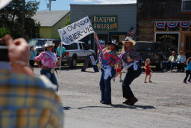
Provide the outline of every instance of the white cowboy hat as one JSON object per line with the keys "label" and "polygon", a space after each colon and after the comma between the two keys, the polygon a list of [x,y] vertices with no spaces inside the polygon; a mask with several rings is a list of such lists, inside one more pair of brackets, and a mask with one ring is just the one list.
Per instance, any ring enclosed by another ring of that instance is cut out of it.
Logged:
{"label": "white cowboy hat", "polygon": [[53,42],[54,41],[47,41],[44,46],[45,48],[50,47],[54,47],[55,46]]}
{"label": "white cowboy hat", "polygon": [[0,0],[0,9],[1,9],[10,3],[12,0]]}
{"label": "white cowboy hat", "polygon": [[130,42],[134,45],[136,45],[136,43],[132,38],[127,36],[122,42],[124,44],[128,42]]}

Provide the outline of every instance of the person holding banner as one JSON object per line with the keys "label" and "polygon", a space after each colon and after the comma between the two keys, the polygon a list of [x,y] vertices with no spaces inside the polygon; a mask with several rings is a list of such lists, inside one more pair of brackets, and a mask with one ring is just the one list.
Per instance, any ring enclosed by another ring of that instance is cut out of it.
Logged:
{"label": "person holding banner", "polygon": [[40,61],[42,65],[40,73],[42,74],[40,75],[45,75],[51,82],[57,86],[57,91],[58,89],[58,84],[57,79],[54,73],[55,69],[57,66],[59,62],[58,61],[56,54],[52,52],[54,47],[54,45],[52,41],[47,41],[45,45],[45,51],[41,52],[36,58],[35,56],[35,61],[39,62]]}
{"label": "person holding banner", "polygon": [[116,72],[115,67],[116,64],[120,63],[120,58],[116,55],[115,51],[117,46],[117,44],[113,42],[109,42],[106,48],[102,50],[101,63],[102,66],[101,70],[102,72],[100,82],[101,99],[100,103],[101,102],[103,104],[110,105],[112,104],[111,99],[111,80],[114,76],[115,77]]}
{"label": "person holding banner", "polygon": [[138,100],[134,95],[130,87],[130,85],[133,81],[135,79],[142,73],[141,67],[140,60],[141,59],[139,53],[135,51],[135,49],[133,48],[136,43],[134,40],[129,37],[126,37],[124,41],[122,41],[123,45],[123,49],[121,55],[122,60],[124,64],[123,68],[127,69],[127,73],[122,84],[123,96],[126,100],[126,101],[122,103],[129,105],[134,105]]}

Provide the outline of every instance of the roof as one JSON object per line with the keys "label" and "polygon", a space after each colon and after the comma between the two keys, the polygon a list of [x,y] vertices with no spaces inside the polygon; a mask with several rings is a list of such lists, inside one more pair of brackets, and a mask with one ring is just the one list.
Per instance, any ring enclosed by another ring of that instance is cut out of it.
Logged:
{"label": "roof", "polygon": [[45,26],[50,27],[54,25],[65,16],[70,12],[68,11],[38,11],[33,17],[34,20],[36,20],[36,22],[39,22],[41,26]]}
{"label": "roof", "polygon": [[138,4],[134,3],[131,3],[127,4],[69,4],[72,6],[135,6]]}

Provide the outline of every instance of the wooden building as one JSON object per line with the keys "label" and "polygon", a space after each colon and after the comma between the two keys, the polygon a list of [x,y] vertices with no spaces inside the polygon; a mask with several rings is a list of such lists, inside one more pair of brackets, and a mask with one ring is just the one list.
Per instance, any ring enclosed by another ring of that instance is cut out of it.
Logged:
{"label": "wooden building", "polygon": [[191,55],[191,0],[137,0],[137,39],[140,40],[152,41],[161,42],[168,48],[172,50],[176,50],[178,53],[181,49],[182,50],[186,53],[187,57]]}

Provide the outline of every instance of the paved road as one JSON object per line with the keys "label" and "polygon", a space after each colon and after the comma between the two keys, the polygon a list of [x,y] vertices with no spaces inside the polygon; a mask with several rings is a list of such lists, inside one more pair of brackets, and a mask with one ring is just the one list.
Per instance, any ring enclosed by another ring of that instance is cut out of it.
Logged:
{"label": "paved road", "polygon": [[153,84],[144,84],[144,73],[132,84],[132,88],[139,100],[135,106],[129,106],[121,104],[123,101],[121,89],[121,84],[118,79],[114,82],[112,82],[112,100],[113,106],[103,105],[99,103],[100,95],[98,83],[99,81],[100,73],[93,73],[91,68],[88,72],[80,72],[80,70],[67,70],[59,71],[59,77],[61,85],[60,89],[59,94],[62,98],[63,103],[67,110],[65,110],[65,128],[191,128],[191,84],[184,85],[182,81],[185,75],[184,73],[153,73]]}

